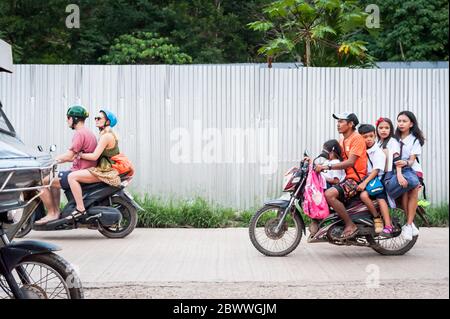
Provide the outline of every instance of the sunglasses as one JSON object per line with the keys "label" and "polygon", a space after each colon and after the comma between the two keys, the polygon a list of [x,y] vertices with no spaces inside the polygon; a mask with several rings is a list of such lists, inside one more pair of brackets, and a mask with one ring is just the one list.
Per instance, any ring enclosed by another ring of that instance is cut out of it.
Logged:
{"label": "sunglasses", "polygon": [[97,117],[93,118],[97,121],[101,121],[100,120],[105,118],[102,117]]}

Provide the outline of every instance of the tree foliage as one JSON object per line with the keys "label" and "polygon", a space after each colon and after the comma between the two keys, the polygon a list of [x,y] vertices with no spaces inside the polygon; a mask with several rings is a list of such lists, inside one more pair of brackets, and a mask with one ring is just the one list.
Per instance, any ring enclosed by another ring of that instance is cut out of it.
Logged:
{"label": "tree foliage", "polygon": [[449,12],[449,2],[446,0],[407,0],[403,1],[391,0],[363,0],[362,5],[377,4],[380,10],[381,27],[378,31],[375,37],[364,34],[353,37],[368,42],[368,48],[372,54],[382,61],[427,61],[448,60]]}
{"label": "tree foliage", "polygon": [[[266,60],[258,51],[263,43],[267,45],[265,54],[273,53],[281,61],[305,60],[305,39],[311,39],[311,65],[359,65],[366,49],[378,60],[448,60],[448,3],[444,0],[362,0],[358,1],[330,0],[284,1],[264,0],[110,0],[106,1],[90,0],[0,0],[0,37],[13,45],[15,63],[55,63],[92,64],[103,63],[99,59],[110,54],[111,47],[122,36],[131,36],[139,32],[158,34],[156,39],[161,38],[192,58],[192,63],[217,63],[262,62]],[[366,30],[356,34],[353,25],[359,25],[365,6],[371,2],[380,6],[381,28],[376,39]],[[80,29],[68,29],[65,24],[67,14],[66,5],[74,3],[80,7]],[[299,26],[288,21],[310,23],[307,34],[298,39],[290,34],[299,30]],[[291,13],[283,11],[283,4],[298,4],[293,15],[301,15],[303,20],[286,19]],[[252,25],[254,31],[246,26],[256,20],[262,23]],[[284,33],[274,34],[282,24]],[[322,13],[317,19],[314,13]],[[135,63],[144,63],[140,59]]]}
{"label": "tree foliage", "polygon": [[364,29],[367,14],[360,9],[355,1],[337,0],[276,0],[263,10],[264,19],[247,24],[252,30],[266,33],[266,42],[258,52],[270,58],[275,58],[281,55],[293,55],[297,61],[309,66],[367,65],[373,64],[373,58],[368,54],[365,41],[349,39],[353,34]]}
{"label": "tree foliage", "polygon": [[109,53],[99,59],[100,62],[104,62],[108,64],[188,64],[192,63],[192,57],[184,53],[180,52],[180,48],[170,43],[168,38],[159,37],[159,35],[149,32],[138,32],[131,35],[122,35],[114,41],[115,43],[110,49]]}

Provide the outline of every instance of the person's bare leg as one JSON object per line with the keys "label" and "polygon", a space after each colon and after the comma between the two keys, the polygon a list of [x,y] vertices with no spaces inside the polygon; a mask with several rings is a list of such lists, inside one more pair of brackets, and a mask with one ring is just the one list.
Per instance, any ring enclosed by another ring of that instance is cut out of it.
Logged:
{"label": "person's bare leg", "polygon": [[360,197],[361,201],[365,204],[370,212],[373,216],[374,217],[379,217],[379,214],[374,205],[372,201],[369,196],[368,192],[367,191],[363,191],[360,195]]}
{"label": "person's bare leg", "polygon": [[[54,186],[57,187],[61,184],[59,184],[59,179],[55,179],[50,188],[44,188],[40,197],[44,205],[47,210],[47,215],[41,219],[36,222],[39,224],[41,224],[58,219],[59,217],[59,208],[55,207],[52,189]],[[49,182],[49,177],[44,178],[44,184],[50,183]]]}
{"label": "person's bare leg", "polygon": [[407,211],[408,211],[407,218],[407,224],[410,225],[414,222],[415,217],[418,204],[418,200],[419,188],[416,188],[408,192],[408,196]]}
{"label": "person's bare leg", "polygon": [[382,215],[384,222],[385,226],[392,226],[392,222],[390,216],[389,207],[385,199],[379,199],[377,200],[380,208],[380,211]]}
{"label": "person's bare leg", "polygon": [[76,203],[76,209],[81,212],[84,212],[85,210],[83,199],[82,190],[80,183],[84,183],[87,184],[101,182],[97,177],[93,175],[87,170],[81,170],[79,171],[73,172],[68,176],[68,180],[74,199]]}
{"label": "person's bare leg", "polygon": [[344,222],[345,223],[345,227],[343,233],[344,237],[349,235],[357,229],[357,227],[353,222],[347,212],[345,207],[343,203],[339,201],[338,196],[339,198],[339,193],[337,189],[335,188],[329,188],[325,193],[326,198],[328,203],[336,212],[339,216]]}
{"label": "person's bare leg", "polygon": [[406,218],[407,221],[408,219],[408,208],[407,210],[408,204],[408,193],[406,193],[402,195],[401,200],[402,210],[403,208]]}
{"label": "person's bare leg", "polygon": [[59,216],[60,214],[60,208],[61,192],[61,188],[59,187],[52,187],[51,189],[53,201],[54,202],[54,206],[56,209],[58,213]]}

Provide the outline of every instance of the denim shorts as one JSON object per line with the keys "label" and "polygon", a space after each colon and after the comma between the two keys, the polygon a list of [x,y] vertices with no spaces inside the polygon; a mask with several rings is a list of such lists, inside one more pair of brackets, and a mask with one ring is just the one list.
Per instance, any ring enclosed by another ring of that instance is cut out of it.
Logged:
{"label": "denim shorts", "polygon": [[61,188],[64,190],[69,190],[70,188],[70,186],[68,182],[68,175],[73,171],[60,171],[58,174],[58,175],[60,182]]}

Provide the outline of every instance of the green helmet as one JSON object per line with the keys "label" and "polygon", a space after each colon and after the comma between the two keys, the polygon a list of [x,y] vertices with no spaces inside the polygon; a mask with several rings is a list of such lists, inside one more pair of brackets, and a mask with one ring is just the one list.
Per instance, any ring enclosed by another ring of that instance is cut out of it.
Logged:
{"label": "green helmet", "polygon": [[79,118],[83,118],[84,119],[89,117],[89,113],[88,112],[84,107],[77,105],[70,107],[67,112],[67,116]]}

